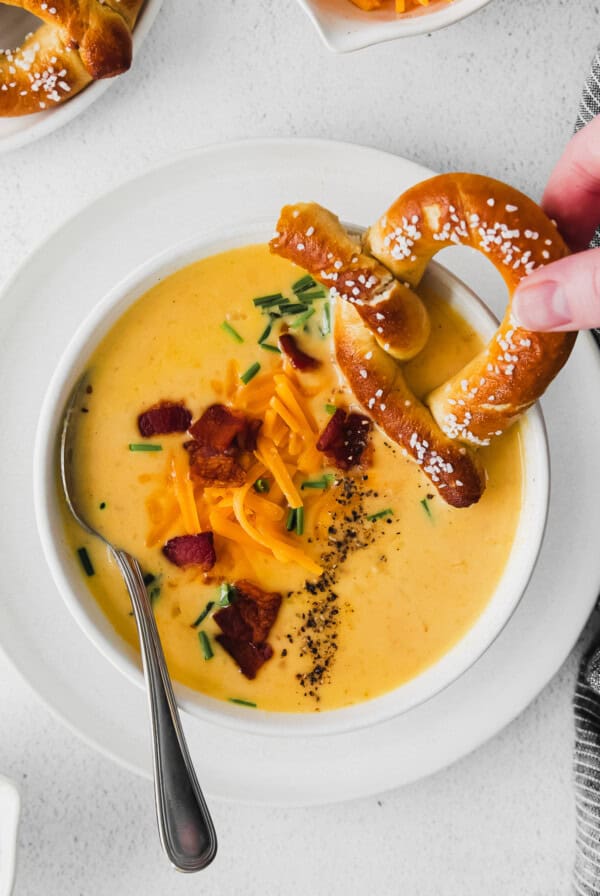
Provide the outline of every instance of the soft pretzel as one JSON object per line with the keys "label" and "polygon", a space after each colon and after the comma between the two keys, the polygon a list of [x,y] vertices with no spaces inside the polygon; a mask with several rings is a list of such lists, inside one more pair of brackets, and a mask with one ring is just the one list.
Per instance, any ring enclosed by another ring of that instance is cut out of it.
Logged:
{"label": "soft pretzel", "polygon": [[[303,204],[283,208],[271,246],[273,251],[299,264],[321,282],[330,286],[332,294],[337,300],[335,307],[334,343],[338,363],[355,396],[379,426],[415,460],[419,463],[448,503],[458,507],[470,505],[479,499],[485,487],[485,474],[473,453],[444,435],[435,423],[426,407],[419,402],[408,386],[396,359],[400,353],[405,358],[415,356],[423,345],[423,332],[428,335],[429,325],[422,322],[423,306],[417,295],[401,285],[373,259],[361,252],[360,246],[349,236],[337,218],[316,204]],[[393,307],[395,313],[388,318],[388,306],[379,303],[379,291],[382,287],[396,297]],[[393,357],[388,347],[394,340],[401,350]],[[395,332],[394,325],[398,319],[401,323],[401,332]]]}
{"label": "soft pretzel", "polygon": [[[423,326],[417,314],[405,315],[403,335],[392,333],[401,316],[388,317],[386,308],[365,314],[377,304],[382,283],[391,294],[402,298],[402,307],[416,308],[408,294],[418,284],[432,255],[446,246],[462,243],[483,251],[501,271],[511,295],[520,279],[537,267],[568,254],[568,250],[553,224],[529,198],[501,183],[477,175],[449,174],[427,180],[406,192],[368,232],[361,252],[335,217],[314,204],[283,208],[271,250],[296,262],[331,289],[337,299],[334,338],[337,360],[357,400],[367,409],[377,424],[420,465],[447,504],[463,508],[479,500],[485,487],[485,474],[472,446],[484,445],[503,431],[540,396],[569,356],[576,334],[544,334],[527,332],[512,323],[509,304],[505,319],[484,351],[448,382],[437,388],[426,400],[432,412],[414,396],[405,381],[399,364],[391,355],[391,346],[400,344],[402,352],[394,351],[395,358],[410,357],[422,348]],[[376,260],[397,278],[395,288],[376,264]],[[331,271],[339,273],[332,285]],[[374,271],[370,281],[364,271]],[[353,292],[358,280],[362,290]]]}
{"label": "soft pretzel", "polygon": [[446,434],[467,443],[487,445],[492,437],[500,434],[539,398],[567,360],[575,341],[576,333],[534,333],[518,327],[511,315],[512,295],[520,280],[534,270],[569,254],[569,250],[553,223],[537,205],[525,195],[501,182],[483,176],[468,174],[445,174],[423,182],[405,192],[370,229],[365,240],[368,250],[398,277],[412,286],[418,285],[430,260],[440,249],[457,244],[469,246],[485,254],[498,270],[508,287],[509,301],[503,321],[483,352],[446,383],[438,388],[426,399],[434,417]]}
{"label": "soft pretzel", "polygon": [[0,116],[13,116],[29,114],[53,107],[73,97],[92,81],[121,74],[130,67],[132,56],[132,30],[144,0],[42,0],[0,0],[5,4],[20,7],[37,16],[43,23],[35,32],[27,36],[21,47],[15,50],[0,50]]}

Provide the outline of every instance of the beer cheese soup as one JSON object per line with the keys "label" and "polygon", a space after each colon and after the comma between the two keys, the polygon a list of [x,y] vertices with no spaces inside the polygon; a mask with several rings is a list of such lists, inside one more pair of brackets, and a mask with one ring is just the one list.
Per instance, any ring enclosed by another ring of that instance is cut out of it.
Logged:
{"label": "beer cheese soup", "polygon": [[[252,245],[201,260],[160,281],[124,313],[93,354],[77,438],[76,472],[83,514],[114,543],[141,561],[171,675],[177,680],[208,695],[273,711],[312,712],[352,705],[392,690],[432,665],[468,631],[490,599],[508,559],[520,512],[522,469],[521,438],[518,424],[481,453],[490,480],[481,501],[468,509],[453,509],[435,495],[418,467],[373,426],[340,377],[332,352],[331,326],[334,310],[325,291],[294,265],[270,254],[266,245]],[[425,350],[404,368],[412,388],[420,397],[448,378],[481,349],[480,337],[439,296],[426,294],[433,330]],[[68,536],[90,590],[122,638],[134,646],[138,639],[129,599],[120,574],[104,547],[65,517]]]}

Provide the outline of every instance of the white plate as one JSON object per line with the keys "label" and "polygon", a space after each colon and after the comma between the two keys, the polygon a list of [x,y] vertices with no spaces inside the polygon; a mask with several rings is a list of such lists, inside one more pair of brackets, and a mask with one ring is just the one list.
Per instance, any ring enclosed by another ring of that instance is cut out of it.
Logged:
{"label": "white plate", "polygon": [[[94,82],[71,100],[53,109],[31,115],[14,117],[0,117],[0,154],[13,150],[33,142],[59,128],[79,115],[106,91],[116,79],[112,78]],[[27,31],[35,29],[37,19],[21,10],[0,4],[0,48],[17,47]],[[133,66],[142,43],[148,32],[162,5],[163,0],[146,0],[135,27]]]}
{"label": "white plate", "polygon": [[11,780],[0,775],[0,896],[8,896],[12,893],[16,868],[18,827],[20,812],[20,798],[17,788]]}
{"label": "white plate", "polygon": [[385,8],[368,12],[360,9],[348,0],[297,0],[311,19],[327,48],[336,53],[345,53],[379,43],[430,32],[446,27],[466,17],[486,5],[491,0],[432,0],[428,6],[420,6],[402,15],[396,15],[392,4],[386,4]]}
{"label": "white plate", "polygon": [[[124,275],[164,248],[237,222],[241,228],[259,217],[275,219],[282,203],[313,198],[334,209],[345,220],[370,223],[407,187],[432,173],[410,162],[369,148],[315,141],[259,141],[208,148],[150,172],[96,201],[50,237],[17,273],[0,298],[0,376],[3,416],[0,462],[4,471],[0,644],[34,689],[74,731],[106,754],[145,776],[151,771],[145,696],[89,644],[51,583],[35,530],[31,492],[32,450],[37,417],[47,382],[69,337],[94,304]],[[516,614],[485,656],[452,686],[422,706],[378,726],[332,737],[289,739],[242,734],[185,716],[184,723],[207,795],[226,799],[282,805],[306,805],[349,799],[386,790],[431,773],[469,752],[514,718],[537,694],[567,657],[593,606],[600,582],[600,554],[595,543],[600,526],[600,505],[594,492],[600,477],[600,359],[591,337],[584,335],[544,404],[554,471],[548,529],[536,571]],[[497,296],[492,309],[499,313],[505,299],[479,255],[458,248],[445,255],[444,262],[483,296]]]}

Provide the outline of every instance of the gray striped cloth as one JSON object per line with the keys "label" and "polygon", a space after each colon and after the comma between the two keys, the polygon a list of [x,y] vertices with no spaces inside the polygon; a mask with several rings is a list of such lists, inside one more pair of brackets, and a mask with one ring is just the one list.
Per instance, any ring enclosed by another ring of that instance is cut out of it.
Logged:
{"label": "gray striped cloth", "polygon": [[[576,818],[576,848],[573,883],[574,892],[580,896],[600,896],[600,645],[597,644],[582,660],[574,696],[575,745],[573,762]],[[591,72],[584,89],[575,128],[579,130],[600,112],[600,48],[593,62]],[[600,247],[600,227],[590,245],[595,248]],[[593,330],[594,335],[600,347],[600,330]]]}

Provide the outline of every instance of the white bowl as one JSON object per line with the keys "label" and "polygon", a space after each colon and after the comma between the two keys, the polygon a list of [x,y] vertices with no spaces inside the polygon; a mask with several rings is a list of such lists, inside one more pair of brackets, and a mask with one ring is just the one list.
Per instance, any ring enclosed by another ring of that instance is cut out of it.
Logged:
{"label": "white bowl", "polygon": [[[56,584],[66,604],[91,642],[125,675],[142,687],[143,681],[138,654],[117,635],[86,586],[74,553],[64,539],[58,480],[58,435],[66,402],[95,348],[126,309],[151,287],[185,265],[218,252],[269,238],[273,223],[262,221],[238,231],[228,230],[203,241],[196,239],[167,250],[140,267],[110,291],[78,328],[65,351],[50,382],[40,414],[34,454],[34,497],[37,523],[45,555]],[[544,533],[549,495],[549,471],[547,438],[541,412],[537,406],[527,413],[523,426],[525,472],[522,509],[514,542],[503,576],[480,617],[462,640],[437,662],[415,678],[383,696],[350,707],[311,714],[274,713],[234,706],[176,684],[178,703],[191,714],[203,720],[262,734],[289,735],[314,735],[340,733],[380,722],[421,704],[452,683],[476,662],[500,633],[522,597],[534,567]],[[488,309],[459,279],[438,264],[432,263],[426,277],[485,339],[493,333],[497,323]]]}
{"label": "white bowl", "polygon": [[430,4],[397,16],[392,7],[367,12],[360,9],[348,0],[297,0],[313,22],[326,46],[335,53],[344,53],[403,37],[413,36],[443,28],[464,18],[486,5],[491,0],[433,0]]}
{"label": "white bowl", "polygon": [[[52,109],[25,116],[7,117],[0,117],[0,154],[19,148],[35,141],[59,128],[79,115],[101,96],[117,79],[111,78],[98,81],[92,83],[72,99]],[[42,23],[37,18],[21,9],[0,4],[0,48],[16,48],[28,32],[36,29]],[[135,27],[133,43],[134,47],[133,67],[141,45],[162,5],[162,0],[146,0]],[[127,73],[119,77],[126,78]]]}

